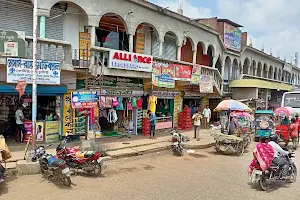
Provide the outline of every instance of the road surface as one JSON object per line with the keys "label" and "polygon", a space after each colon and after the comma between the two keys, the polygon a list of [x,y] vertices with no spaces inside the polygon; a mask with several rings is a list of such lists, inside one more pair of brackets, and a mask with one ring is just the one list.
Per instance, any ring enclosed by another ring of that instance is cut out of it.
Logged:
{"label": "road surface", "polygon": [[[248,166],[253,154],[249,152],[240,157],[219,155],[215,153],[214,148],[199,150],[192,154],[186,155],[182,157],[177,157],[168,152],[163,152],[131,158],[107,162],[107,166],[102,177],[89,177],[84,175],[72,177],[73,184],[71,188],[67,188],[56,183],[50,182],[40,175],[28,176],[23,176],[11,179],[4,185],[0,186],[0,200],[14,200],[18,199],[27,200],[59,200],[93,199],[114,200],[178,200],[188,199],[207,200],[225,199],[236,200],[253,200],[258,199],[271,200],[284,199],[295,200],[300,199],[300,181],[290,185],[281,183],[275,185],[274,189],[269,192],[263,192],[250,184],[247,174]],[[300,163],[296,161],[298,168]]]}

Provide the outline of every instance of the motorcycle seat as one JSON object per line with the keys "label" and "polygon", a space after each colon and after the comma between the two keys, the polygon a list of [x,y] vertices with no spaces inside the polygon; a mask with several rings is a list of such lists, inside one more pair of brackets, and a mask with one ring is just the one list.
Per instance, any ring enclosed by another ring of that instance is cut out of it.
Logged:
{"label": "motorcycle seat", "polygon": [[52,157],[48,159],[48,162],[49,166],[54,167],[58,167],[66,162],[62,159],[57,158],[53,157]]}
{"label": "motorcycle seat", "polygon": [[95,152],[93,151],[82,151],[84,152],[77,151],[79,152],[75,152],[77,153],[75,154],[77,158],[92,158],[94,156]]}

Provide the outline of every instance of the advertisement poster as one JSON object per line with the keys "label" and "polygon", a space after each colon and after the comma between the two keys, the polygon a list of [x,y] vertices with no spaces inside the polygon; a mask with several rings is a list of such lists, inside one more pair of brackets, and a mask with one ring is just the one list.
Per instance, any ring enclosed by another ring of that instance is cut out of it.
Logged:
{"label": "advertisement poster", "polygon": [[122,69],[126,70],[130,70],[148,72],[152,72],[153,58],[152,56],[143,54],[133,53],[117,50],[112,50],[111,48],[109,55],[108,69],[109,68]]}
{"label": "advertisement poster", "polygon": [[[32,83],[33,69],[33,61],[29,59],[9,58],[7,58],[7,83],[16,83],[19,81],[24,81],[30,84]],[[61,70],[60,66],[60,62],[50,61],[38,60],[37,63],[37,84],[52,85],[59,85],[60,83],[60,74]]]}
{"label": "advertisement poster", "polygon": [[44,122],[36,122],[36,141],[44,141]]}
{"label": "advertisement poster", "polygon": [[200,93],[213,93],[213,77],[209,75],[200,75],[200,86],[199,84]]}
{"label": "advertisement poster", "polygon": [[194,67],[190,66],[177,64],[168,64],[171,65],[175,70],[175,80],[186,81],[191,81],[192,69]]}
{"label": "advertisement poster", "polygon": [[30,122],[24,122],[24,126],[27,132],[25,139],[25,141],[28,141],[30,137],[32,134],[33,129],[31,120]]}
{"label": "advertisement poster", "polygon": [[13,31],[3,30],[4,29],[0,30],[0,55],[3,56],[23,57],[25,57],[25,32],[23,31]]}
{"label": "advertisement poster", "polygon": [[91,43],[91,34],[83,32],[79,32],[79,50],[80,48],[79,52],[80,60],[89,60],[90,55],[90,51],[89,51]]}
{"label": "advertisement poster", "polygon": [[71,98],[71,93],[67,93],[69,94],[64,94],[63,101],[64,99],[63,110],[63,122],[62,135],[65,136],[72,134],[73,134],[72,127],[72,115]]}
{"label": "advertisement poster", "polygon": [[201,67],[200,65],[196,64],[193,66],[193,69],[191,79],[191,84],[198,84],[200,83]]}
{"label": "advertisement poster", "polygon": [[136,36],[136,53],[140,53],[142,54],[144,53],[145,41],[145,34],[143,33],[138,33],[137,31]]}
{"label": "advertisement poster", "polygon": [[240,51],[241,49],[241,37],[242,33],[241,30],[226,23],[224,23],[224,44],[226,48],[231,49],[236,51]]}
{"label": "advertisement poster", "polygon": [[152,79],[152,83],[153,85],[158,87],[173,88],[175,87],[174,73],[174,69],[173,66],[166,63],[162,63],[156,62],[153,64]]}
{"label": "advertisement poster", "polygon": [[46,143],[50,143],[59,141],[59,122],[57,121],[49,121],[45,122],[45,141]]}
{"label": "advertisement poster", "polygon": [[72,94],[71,98],[72,104],[72,108],[94,108],[98,106],[98,96],[97,91],[76,91],[71,93]]}
{"label": "advertisement poster", "polygon": [[108,48],[115,49],[119,49],[119,33],[117,32],[109,32],[106,36],[101,38],[103,45],[103,47]]}
{"label": "advertisement poster", "polygon": [[18,55],[18,42],[14,42],[6,41],[4,43],[4,51],[7,56],[12,56],[17,57]]}

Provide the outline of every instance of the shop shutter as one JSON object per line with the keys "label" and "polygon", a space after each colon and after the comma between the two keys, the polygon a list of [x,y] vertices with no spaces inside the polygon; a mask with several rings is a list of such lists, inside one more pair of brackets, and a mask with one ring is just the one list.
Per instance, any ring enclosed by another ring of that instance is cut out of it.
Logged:
{"label": "shop shutter", "polygon": [[170,37],[167,37],[167,35],[164,39],[163,49],[163,53],[162,57],[166,59],[172,60],[176,60],[177,50],[176,40]]}

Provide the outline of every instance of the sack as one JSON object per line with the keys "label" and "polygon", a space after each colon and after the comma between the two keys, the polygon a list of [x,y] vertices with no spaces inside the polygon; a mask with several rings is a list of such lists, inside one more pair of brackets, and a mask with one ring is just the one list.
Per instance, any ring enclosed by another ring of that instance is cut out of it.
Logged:
{"label": "sack", "polygon": [[9,159],[10,157],[11,159],[11,154],[10,150],[9,150],[7,145],[5,141],[5,138],[2,136],[0,136],[0,150],[2,150],[1,155],[2,153],[2,160],[4,161]]}

